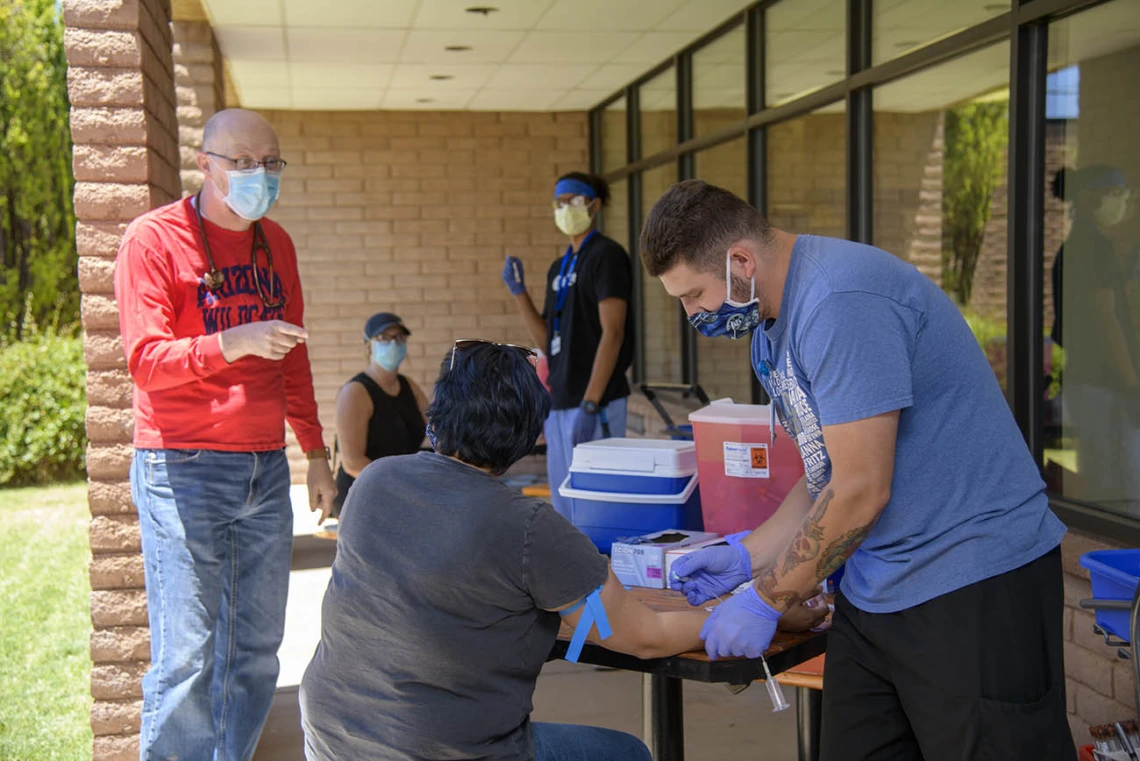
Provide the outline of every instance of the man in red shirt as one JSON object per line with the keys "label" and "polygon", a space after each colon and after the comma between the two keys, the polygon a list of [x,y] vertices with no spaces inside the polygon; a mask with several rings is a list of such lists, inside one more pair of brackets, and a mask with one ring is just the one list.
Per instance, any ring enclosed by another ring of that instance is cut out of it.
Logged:
{"label": "man in red shirt", "polygon": [[292,539],[289,468],[284,452],[287,419],[309,459],[308,485],[311,509],[328,516],[335,489],[319,421],[305,341],[302,295],[294,248],[287,232],[264,216],[275,200],[284,164],[273,128],[258,114],[233,108],[216,114],[207,124],[197,161],[206,178],[200,194],[145,213],[128,227],[117,258],[115,284],[124,347],[134,384],[135,450],[131,471],[132,496],[140,518],[151,640],[151,666],[143,680],[140,757],[197,761],[246,761],[252,757],[276,687],[278,649],[283,633]]}

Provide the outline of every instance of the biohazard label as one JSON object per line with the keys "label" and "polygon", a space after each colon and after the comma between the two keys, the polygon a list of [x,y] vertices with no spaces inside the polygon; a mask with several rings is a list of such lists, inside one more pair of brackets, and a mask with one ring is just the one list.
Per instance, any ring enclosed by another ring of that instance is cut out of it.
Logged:
{"label": "biohazard label", "polygon": [[724,442],[724,464],[726,476],[750,478],[770,478],[768,444],[759,444]]}

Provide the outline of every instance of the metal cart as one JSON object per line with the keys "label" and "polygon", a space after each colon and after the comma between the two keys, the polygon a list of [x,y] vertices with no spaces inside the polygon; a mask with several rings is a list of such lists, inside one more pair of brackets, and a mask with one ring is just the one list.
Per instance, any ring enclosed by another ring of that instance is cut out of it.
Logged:
{"label": "metal cart", "polygon": [[655,383],[643,383],[638,386],[640,390],[661,417],[666,426],[666,432],[673,440],[693,440],[692,426],[687,424],[676,424],[663,405],[659,397],[659,392],[663,392],[679,394],[682,400],[694,398],[703,406],[709,405],[710,401],[704,390],[697,384]]}

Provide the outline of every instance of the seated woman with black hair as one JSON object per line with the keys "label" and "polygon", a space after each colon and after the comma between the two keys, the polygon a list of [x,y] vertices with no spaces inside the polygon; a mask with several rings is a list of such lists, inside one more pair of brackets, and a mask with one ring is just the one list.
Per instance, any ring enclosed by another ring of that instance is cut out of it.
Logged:
{"label": "seated woman with black hair", "polygon": [[[477,341],[461,341],[444,361],[429,411],[428,435],[436,451],[381,459],[365,467],[349,494],[331,579],[322,608],[322,639],[301,684],[300,697],[307,761],[478,759],[649,761],[648,749],[632,735],[598,728],[530,722],[533,690],[564,618],[571,626],[602,608],[612,633],[601,645],[646,659],[698,649],[705,611],[653,612],[622,587],[590,540],[542,500],[521,495],[497,480],[511,465],[531,451],[550,408],[550,400],[535,371],[529,349]],[[804,627],[816,624],[817,614],[802,608],[793,614]]]}

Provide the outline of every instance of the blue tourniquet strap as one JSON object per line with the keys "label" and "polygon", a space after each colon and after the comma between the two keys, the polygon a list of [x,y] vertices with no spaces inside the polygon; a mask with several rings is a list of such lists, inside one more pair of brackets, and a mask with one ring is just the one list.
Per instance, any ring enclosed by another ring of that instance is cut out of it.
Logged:
{"label": "blue tourniquet strap", "polygon": [[576,610],[584,604],[585,608],[574,631],[565,658],[569,662],[577,662],[590,630],[596,622],[598,628],[599,636],[603,640],[612,636],[612,630],[609,624],[601,598],[601,585],[579,603],[561,614],[565,615]]}

